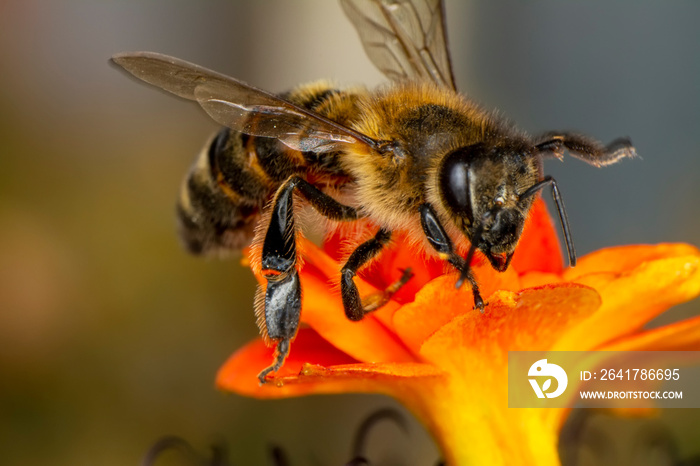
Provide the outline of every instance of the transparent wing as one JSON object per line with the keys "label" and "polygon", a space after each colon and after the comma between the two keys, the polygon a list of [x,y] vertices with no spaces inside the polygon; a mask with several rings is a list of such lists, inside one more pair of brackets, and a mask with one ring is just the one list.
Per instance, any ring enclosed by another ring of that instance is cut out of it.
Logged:
{"label": "transparent wing", "polygon": [[324,152],[335,149],[339,144],[365,144],[375,147],[376,141],[353,130],[284,100],[274,95],[227,76],[170,56],[150,52],[118,53],[111,60],[139,79],[186,99],[197,101],[214,120],[237,131],[256,136],[276,138],[293,149],[304,151]]}
{"label": "transparent wing", "polygon": [[379,70],[392,80],[417,79],[429,80],[443,86],[455,89],[453,74],[447,44],[443,5],[441,0],[341,0],[341,4],[346,14],[357,29],[367,55]]}

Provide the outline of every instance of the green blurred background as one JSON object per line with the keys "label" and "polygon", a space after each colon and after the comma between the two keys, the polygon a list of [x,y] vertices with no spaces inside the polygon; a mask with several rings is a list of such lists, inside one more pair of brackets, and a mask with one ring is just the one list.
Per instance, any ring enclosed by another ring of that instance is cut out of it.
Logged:
{"label": "green blurred background", "polygon": [[[379,84],[382,78],[365,57],[355,34],[336,2],[325,0],[283,1],[170,1],[0,0],[0,465],[136,465],[149,446],[164,433],[182,435],[201,451],[218,439],[229,445],[234,464],[263,464],[268,443],[283,444],[296,464],[342,464],[347,458],[353,432],[367,413],[393,402],[382,397],[340,396],[262,402],[219,393],[213,388],[214,373],[231,352],[257,335],[252,309],[255,280],[237,261],[208,261],[185,255],[175,235],[174,204],[181,179],[215,125],[196,107],[135,83],[106,63],[113,52],[141,50],[159,51],[205,65],[271,91],[282,91],[300,82],[329,77],[345,84]],[[459,88],[487,106],[499,108],[526,130],[575,129],[607,141],[628,134],[642,157],[600,171],[573,160],[546,165],[562,187],[579,253],[617,244],[680,241],[700,244],[700,184],[700,27],[700,3],[694,2],[469,2],[447,1],[449,36]],[[609,464],[622,464],[639,449],[634,434],[653,428],[670,429],[687,457],[700,442],[697,410],[674,410],[657,419],[633,422],[598,416],[595,427],[609,433],[627,430],[610,449],[616,456]],[[375,460],[394,458],[391,464],[433,464],[438,455],[425,433],[413,422],[409,440],[390,427],[379,427],[372,449]],[[659,323],[700,314],[698,301],[669,312]]]}

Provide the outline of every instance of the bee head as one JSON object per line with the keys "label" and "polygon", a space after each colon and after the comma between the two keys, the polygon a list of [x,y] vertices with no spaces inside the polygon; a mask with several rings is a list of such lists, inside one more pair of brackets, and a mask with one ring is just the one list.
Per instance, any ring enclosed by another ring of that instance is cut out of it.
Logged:
{"label": "bee head", "polygon": [[496,144],[480,143],[456,149],[444,158],[438,172],[438,183],[442,204],[457,227],[476,247],[484,253],[495,269],[502,271],[507,268],[522,232],[525,220],[533,201],[532,197],[521,199],[520,195],[538,181],[539,169],[536,157],[532,157],[527,144],[501,143]]}

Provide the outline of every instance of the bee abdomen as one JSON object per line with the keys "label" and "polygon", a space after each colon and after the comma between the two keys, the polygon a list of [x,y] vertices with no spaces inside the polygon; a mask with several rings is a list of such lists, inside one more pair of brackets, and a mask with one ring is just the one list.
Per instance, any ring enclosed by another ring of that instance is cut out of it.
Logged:
{"label": "bee abdomen", "polygon": [[[190,252],[200,254],[240,249],[250,244],[262,210],[280,184],[292,175],[306,172],[311,168],[328,176],[346,176],[338,161],[339,153],[314,154],[292,150],[273,138],[249,136],[224,127],[204,149],[189,173],[182,187],[177,212],[181,239]],[[342,122],[355,112],[355,95],[334,89],[324,82],[300,87],[282,96],[299,105]]]}
{"label": "bee abdomen", "polygon": [[250,244],[262,208],[271,191],[270,180],[263,172],[252,169],[247,161],[243,145],[244,136],[239,133],[223,128],[199,156],[183,184],[177,210],[180,237],[187,249],[194,254],[205,254],[240,249]]}

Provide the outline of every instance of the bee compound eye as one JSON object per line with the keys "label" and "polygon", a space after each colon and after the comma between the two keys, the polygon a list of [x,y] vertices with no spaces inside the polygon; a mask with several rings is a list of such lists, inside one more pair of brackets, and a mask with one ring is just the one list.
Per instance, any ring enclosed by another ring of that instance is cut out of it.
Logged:
{"label": "bee compound eye", "polygon": [[446,156],[440,171],[440,177],[439,181],[440,187],[445,204],[454,214],[466,217],[471,222],[473,218],[470,191],[469,171],[470,167],[468,160],[469,155],[466,148],[462,148],[455,151]]}

